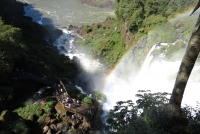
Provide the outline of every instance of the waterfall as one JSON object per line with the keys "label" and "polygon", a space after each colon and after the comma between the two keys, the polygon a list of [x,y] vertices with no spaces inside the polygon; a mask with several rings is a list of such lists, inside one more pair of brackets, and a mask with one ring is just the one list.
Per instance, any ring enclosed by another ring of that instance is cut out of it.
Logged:
{"label": "waterfall", "polygon": [[75,37],[84,39],[83,38],[72,31],[70,31],[66,29],[61,29],[63,30],[63,34],[54,42],[54,46],[58,46],[57,47],[60,53],[64,54],[70,58],[71,59],[73,59],[73,57],[77,57],[80,61],[81,65],[86,71],[93,72],[97,70],[103,66],[103,64],[102,64],[97,60],[92,59],[87,55],[83,52],[82,52],[75,46],[74,41]]}
{"label": "waterfall", "polygon": [[[124,101],[131,100],[135,103],[137,99],[135,96],[138,90],[151,90],[152,93],[159,92],[166,92],[171,93],[174,85],[175,80],[181,61],[181,59],[177,59],[176,61],[169,61],[165,60],[163,54],[157,55],[155,58],[152,54],[153,50],[158,49],[159,49],[160,45],[167,45],[167,43],[159,43],[152,46],[147,55],[141,68],[139,73],[134,77],[131,76],[135,75],[135,71],[131,63],[121,61],[122,65],[118,68],[113,71],[107,78],[107,84],[104,89],[104,94],[106,95],[107,99],[107,103],[104,104],[104,110],[107,111],[114,108],[112,107],[115,106],[117,101]],[[199,72],[200,68],[200,66],[197,62],[189,79],[185,92],[182,103],[182,107],[186,104],[188,105],[195,106],[197,101],[199,100],[198,94],[196,94],[198,91],[198,87],[200,87],[200,79],[199,75],[195,75]],[[127,76],[127,77],[121,75],[122,69],[125,70],[130,68],[130,65],[133,69]],[[191,95],[192,97],[194,99],[191,99]]]}
{"label": "waterfall", "polygon": [[155,48],[157,44],[156,44],[152,46],[145,59],[143,65],[141,69],[141,73],[145,73],[143,72],[147,71],[148,68],[152,59],[153,59],[153,55],[151,55],[152,52]]}
{"label": "waterfall", "polygon": [[[115,107],[116,102],[119,101],[135,100],[135,95],[138,89],[139,90],[149,90],[142,86],[146,84],[144,83],[149,81],[146,79],[149,67],[150,67],[150,64],[153,58],[153,55],[151,55],[152,51],[155,49],[157,44],[154,44],[148,53],[145,59],[140,71],[136,77],[131,77],[133,76],[129,74],[127,77],[120,77],[121,75],[122,74],[118,72],[124,72],[120,70],[122,69],[125,70],[131,66],[131,63],[127,64],[127,62],[123,62],[124,65],[121,65],[121,67],[113,72],[112,74],[108,76],[107,81],[107,85],[105,88],[104,94],[105,94],[107,98],[107,102],[104,105],[104,110],[107,111],[108,111],[113,108],[114,105]],[[133,69],[130,73],[135,72]]]}
{"label": "waterfall", "polygon": [[80,91],[86,93],[95,93],[100,91],[101,87],[102,84],[103,86],[104,80],[104,76],[105,74],[103,73],[105,68],[104,68],[103,64],[98,61],[98,59],[93,59],[81,50],[78,49],[74,43],[75,38],[79,38],[83,39],[81,36],[74,32],[66,29],[62,29],[63,33],[54,43],[54,46],[56,46],[60,53],[61,53],[67,56],[71,59],[72,59],[75,57],[78,59],[80,67],[83,70],[76,76],[75,80],[76,86],[79,87]]}

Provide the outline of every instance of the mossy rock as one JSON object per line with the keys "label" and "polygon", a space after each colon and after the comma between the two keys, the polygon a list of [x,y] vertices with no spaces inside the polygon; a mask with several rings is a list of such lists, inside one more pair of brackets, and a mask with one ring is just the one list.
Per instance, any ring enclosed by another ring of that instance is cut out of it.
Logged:
{"label": "mossy rock", "polygon": [[91,98],[87,97],[86,96],[83,100],[84,103],[93,104],[94,102],[95,101]]}

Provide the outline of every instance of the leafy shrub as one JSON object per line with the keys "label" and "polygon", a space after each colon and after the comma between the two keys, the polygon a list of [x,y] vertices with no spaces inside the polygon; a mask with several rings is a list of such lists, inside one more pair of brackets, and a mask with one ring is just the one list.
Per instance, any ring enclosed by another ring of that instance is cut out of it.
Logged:
{"label": "leafy shrub", "polygon": [[92,97],[103,102],[106,102],[106,96],[102,93],[96,93],[98,94],[93,94]]}
{"label": "leafy shrub", "polygon": [[78,130],[73,127],[67,131],[72,132],[78,132],[76,131]]}
{"label": "leafy shrub", "polygon": [[94,101],[92,98],[86,97],[83,99],[84,104],[85,103],[91,104],[95,102]]}
{"label": "leafy shrub", "polygon": [[1,131],[0,134],[6,134],[15,133],[20,134],[18,133],[23,134],[28,134],[30,132],[29,129],[26,124],[24,120],[22,119],[15,119],[17,120],[9,121],[0,122],[0,127]]}
{"label": "leafy shrub", "polygon": [[52,113],[51,112],[53,109],[55,105],[55,101],[54,100],[50,100],[48,101],[44,104],[36,103],[38,104],[30,104],[25,107],[21,107],[13,111],[15,112],[21,117],[26,119],[31,120],[33,121],[35,116],[36,117],[38,118],[45,115],[46,114]]}
{"label": "leafy shrub", "polygon": [[85,24],[85,28],[84,26],[86,33],[92,32],[92,28],[90,26],[86,25]]}
{"label": "leafy shrub", "polygon": [[79,93],[78,95],[77,93],[77,98],[81,100],[82,100],[87,96],[85,94]]}
{"label": "leafy shrub", "polygon": [[66,89],[68,93],[72,98],[76,98],[78,93],[79,94],[82,92],[74,86],[70,86],[66,88]]}
{"label": "leafy shrub", "polygon": [[152,93],[149,91],[139,91],[139,94],[136,95],[138,98],[135,105],[131,100],[125,101],[121,101],[117,102],[113,109],[111,109],[108,115],[106,127],[107,131],[113,133],[117,132],[118,134],[122,134],[126,133],[127,134],[131,133],[144,134],[173,134],[177,133],[196,134],[200,133],[200,126],[199,122],[200,116],[199,112],[200,114],[199,102],[195,108],[186,105],[186,106],[181,108],[182,114],[186,118],[184,123],[183,121],[182,124],[174,122],[173,121],[173,125],[169,124],[168,123],[168,117],[164,112],[166,104],[168,104],[169,99],[168,99],[170,94],[158,92],[159,93]]}

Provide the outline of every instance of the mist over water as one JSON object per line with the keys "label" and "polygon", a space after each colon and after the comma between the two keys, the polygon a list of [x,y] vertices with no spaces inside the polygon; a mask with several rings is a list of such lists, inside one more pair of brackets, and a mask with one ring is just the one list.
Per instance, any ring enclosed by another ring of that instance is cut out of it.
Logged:
{"label": "mist over water", "polygon": [[[152,56],[152,52],[155,48],[156,49],[156,45],[157,44],[153,45],[146,57],[144,62],[139,72],[135,71],[133,66],[132,71],[130,71],[124,77],[122,73],[125,70],[130,70],[131,65],[132,67],[132,62],[123,62],[122,60],[120,67],[116,68],[107,78],[107,84],[104,89],[104,93],[106,94],[107,98],[107,102],[104,106],[104,110],[108,111],[114,107],[112,106],[115,106],[117,101],[122,101],[133,100],[134,104],[137,99],[135,96],[136,95],[138,90],[151,90],[152,93],[161,92],[163,92],[172,93],[177,73],[178,73],[179,67],[181,63],[181,59],[177,59],[176,61],[166,61],[164,58],[160,57],[160,58]],[[198,75],[200,71],[200,64],[196,63],[194,68],[192,72],[185,90],[184,96],[183,97],[182,106],[189,105],[194,107],[197,103],[196,102],[200,100],[199,98],[200,88],[200,76]],[[132,55],[130,52],[126,58],[128,57],[130,61],[133,60],[131,56]],[[183,52],[182,54],[178,54],[183,56]]]}
{"label": "mist over water", "polygon": [[105,68],[103,64],[98,61],[100,60],[96,59],[93,59],[83,52],[83,49],[81,52],[79,49],[74,43],[74,41],[75,37],[82,38],[74,32],[63,29],[63,34],[54,42],[54,46],[57,46],[59,52],[67,56],[71,59],[74,59],[77,63],[81,69],[75,79],[75,84],[76,84],[84,89],[86,93],[96,93],[100,91],[101,91],[103,84],[104,86],[105,78]]}

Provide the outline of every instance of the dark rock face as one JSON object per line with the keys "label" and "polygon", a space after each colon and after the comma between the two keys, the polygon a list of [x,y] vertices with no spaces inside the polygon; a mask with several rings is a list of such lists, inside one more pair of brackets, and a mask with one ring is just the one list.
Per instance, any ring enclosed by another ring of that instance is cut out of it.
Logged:
{"label": "dark rock face", "polygon": [[78,29],[79,31],[79,27],[75,26],[70,24],[67,28],[67,30],[71,31],[75,31],[75,33]]}
{"label": "dark rock face", "polygon": [[105,0],[101,2],[100,2],[93,0],[81,0],[82,3],[92,6],[102,8],[107,8],[114,9],[115,7],[115,5],[113,1],[109,0]]}

